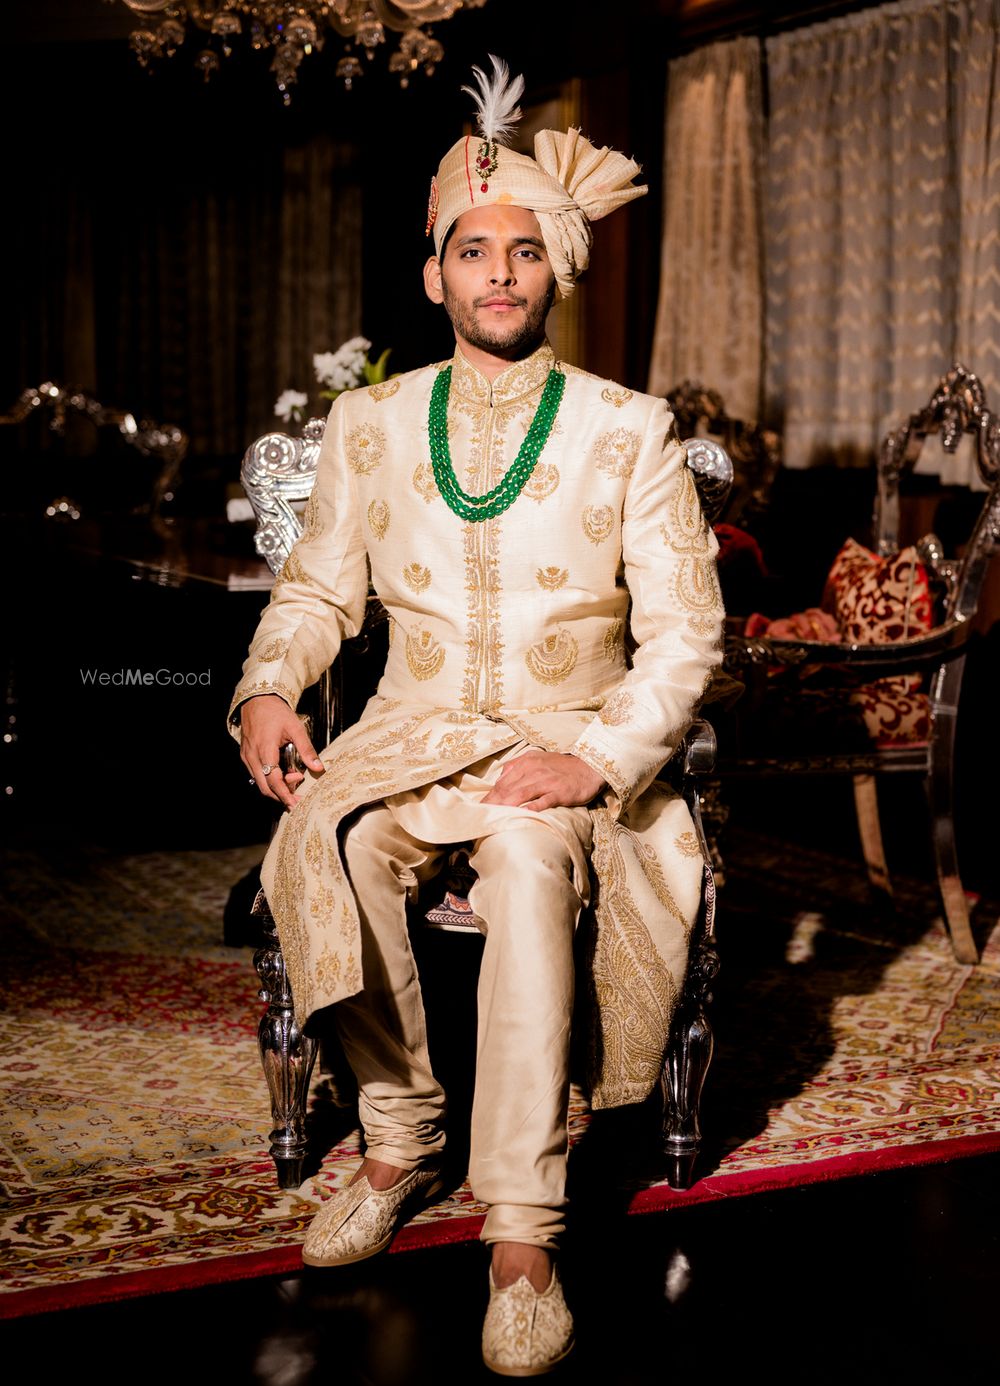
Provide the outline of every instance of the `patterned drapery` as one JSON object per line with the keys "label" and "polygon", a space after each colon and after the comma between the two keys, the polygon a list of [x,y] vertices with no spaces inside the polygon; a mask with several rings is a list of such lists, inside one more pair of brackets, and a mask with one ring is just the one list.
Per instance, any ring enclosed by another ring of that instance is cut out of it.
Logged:
{"label": "patterned drapery", "polygon": [[759,414],[762,356],[763,255],[760,196],[763,162],[763,128],[760,43],[754,38],[742,38],[705,47],[669,64],[666,122],[664,221],[660,290],[648,389],[661,395],[687,377],[723,391],[727,408],[732,416],[754,420]]}
{"label": "patterned drapery", "polygon": [[[999,0],[911,0],[770,38],[766,44],[769,99],[767,213],[766,387],[770,410],[783,427],[786,465],[801,466],[824,460],[867,462],[884,431],[923,403],[937,378],[956,357],[983,377],[988,399],[1000,404],[1000,17]],[[970,480],[970,458],[937,466],[947,480]]]}

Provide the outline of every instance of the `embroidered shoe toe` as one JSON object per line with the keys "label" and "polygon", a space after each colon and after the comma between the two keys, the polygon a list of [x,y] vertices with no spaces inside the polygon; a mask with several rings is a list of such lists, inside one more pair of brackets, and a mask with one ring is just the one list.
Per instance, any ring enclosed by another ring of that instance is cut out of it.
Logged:
{"label": "embroidered shoe toe", "polygon": [[365,1176],[344,1188],[321,1206],[310,1225],[303,1244],[303,1260],[306,1265],[323,1267],[347,1264],[373,1256],[388,1246],[399,1226],[423,1204],[432,1200],[444,1187],[438,1169],[424,1167],[415,1170],[387,1190],[373,1190]]}
{"label": "embroidered shoe toe", "polygon": [[483,1327],[482,1349],[485,1365],[497,1374],[509,1376],[534,1376],[549,1372],[571,1352],[574,1342],[573,1320],[564,1298],[557,1271],[553,1269],[550,1284],[544,1292],[536,1291],[526,1276],[521,1276],[512,1286],[497,1288],[490,1271],[490,1300]]}

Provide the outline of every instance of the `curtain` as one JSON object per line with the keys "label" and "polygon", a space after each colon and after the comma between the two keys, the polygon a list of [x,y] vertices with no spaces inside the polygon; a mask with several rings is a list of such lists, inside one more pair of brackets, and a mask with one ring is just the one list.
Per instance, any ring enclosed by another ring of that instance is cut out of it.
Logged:
{"label": "curtain", "polygon": [[721,392],[730,416],[752,421],[758,417],[761,388],[763,265],[760,194],[763,165],[763,128],[760,42],[753,37],[712,44],[669,64],[666,115],[664,218],[660,287],[649,383],[651,393],[663,394],[687,377]]}
{"label": "curtain", "polygon": [[332,349],[361,330],[361,176],[358,149],[326,132],[297,144],[235,127],[199,139],[182,130],[172,146],[95,119],[95,143],[100,140],[102,167],[78,160],[29,167],[13,227],[11,262],[26,269],[11,277],[12,329],[0,347],[5,394],[0,411],[25,387],[49,379],[80,386],[108,405],[183,427],[190,434],[190,457],[239,459],[250,440],[275,424],[273,403],[284,388],[305,390],[317,402],[312,354]]}
{"label": "curtain", "polygon": [[252,168],[186,165],[184,196],[120,205],[109,215],[106,201],[97,211],[105,223],[104,254],[95,272],[100,284],[98,345],[108,399],[170,418],[190,431],[193,453],[240,456],[249,441],[274,423],[273,402],[288,386],[316,394],[311,354],[332,349],[361,330],[361,191],[349,152],[325,135],[302,145],[278,149]]}
{"label": "curtain", "polygon": [[[868,463],[884,432],[926,401],[939,375],[957,358],[981,376],[993,407],[1000,406],[1000,103],[998,95],[999,0],[911,0],[770,38],[766,44],[769,110],[766,238],[767,396],[784,437],[785,465],[801,467],[822,460]],[[949,480],[971,480],[970,460],[946,464],[941,453],[934,465]]]}

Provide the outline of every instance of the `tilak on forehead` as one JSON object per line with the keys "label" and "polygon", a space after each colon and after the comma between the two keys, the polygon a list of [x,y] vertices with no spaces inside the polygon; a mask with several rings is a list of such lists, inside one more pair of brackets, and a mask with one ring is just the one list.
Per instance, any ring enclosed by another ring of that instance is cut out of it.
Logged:
{"label": "tilak on forehead", "polygon": [[426,234],[434,233],[435,253],[439,255],[447,232],[461,214],[475,207],[512,204],[535,212],[555,278],[559,297],[568,298],[589,262],[592,236],[589,224],[649,190],[633,182],[640,165],[607,147],[595,148],[575,127],[563,133],[545,129],[534,136],[534,158],[511,150],[507,145],[522,115],[518,103],[525,87],[522,75],[511,80],[506,64],[491,54],[492,79],[479,67],[472,69],[479,89],[463,87],[476,101],[479,134],[459,139],[444,157],[432,182]]}

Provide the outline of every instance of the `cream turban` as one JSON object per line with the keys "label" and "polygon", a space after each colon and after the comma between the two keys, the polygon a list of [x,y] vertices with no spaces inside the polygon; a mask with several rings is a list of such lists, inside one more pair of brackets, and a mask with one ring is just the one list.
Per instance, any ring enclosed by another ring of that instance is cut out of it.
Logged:
{"label": "cream turban", "polygon": [[[639,164],[606,147],[598,149],[573,128],[564,133],[544,129],[534,137],[534,158],[509,150],[485,125],[480,107],[480,137],[470,135],[454,144],[442,161],[432,185],[428,219],[428,234],[433,227],[435,251],[439,256],[447,232],[462,213],[475,207],[510,204],[535,212],[555,276],[559,297],[566,298],[572,293],[579,275],[588,267],[592,238],[589,224],[649,190],[631,181],[640,171]],[[506,69],[493,60],[498,79],[506,80]],[[521,116],[516,109],[510,118]]]}

